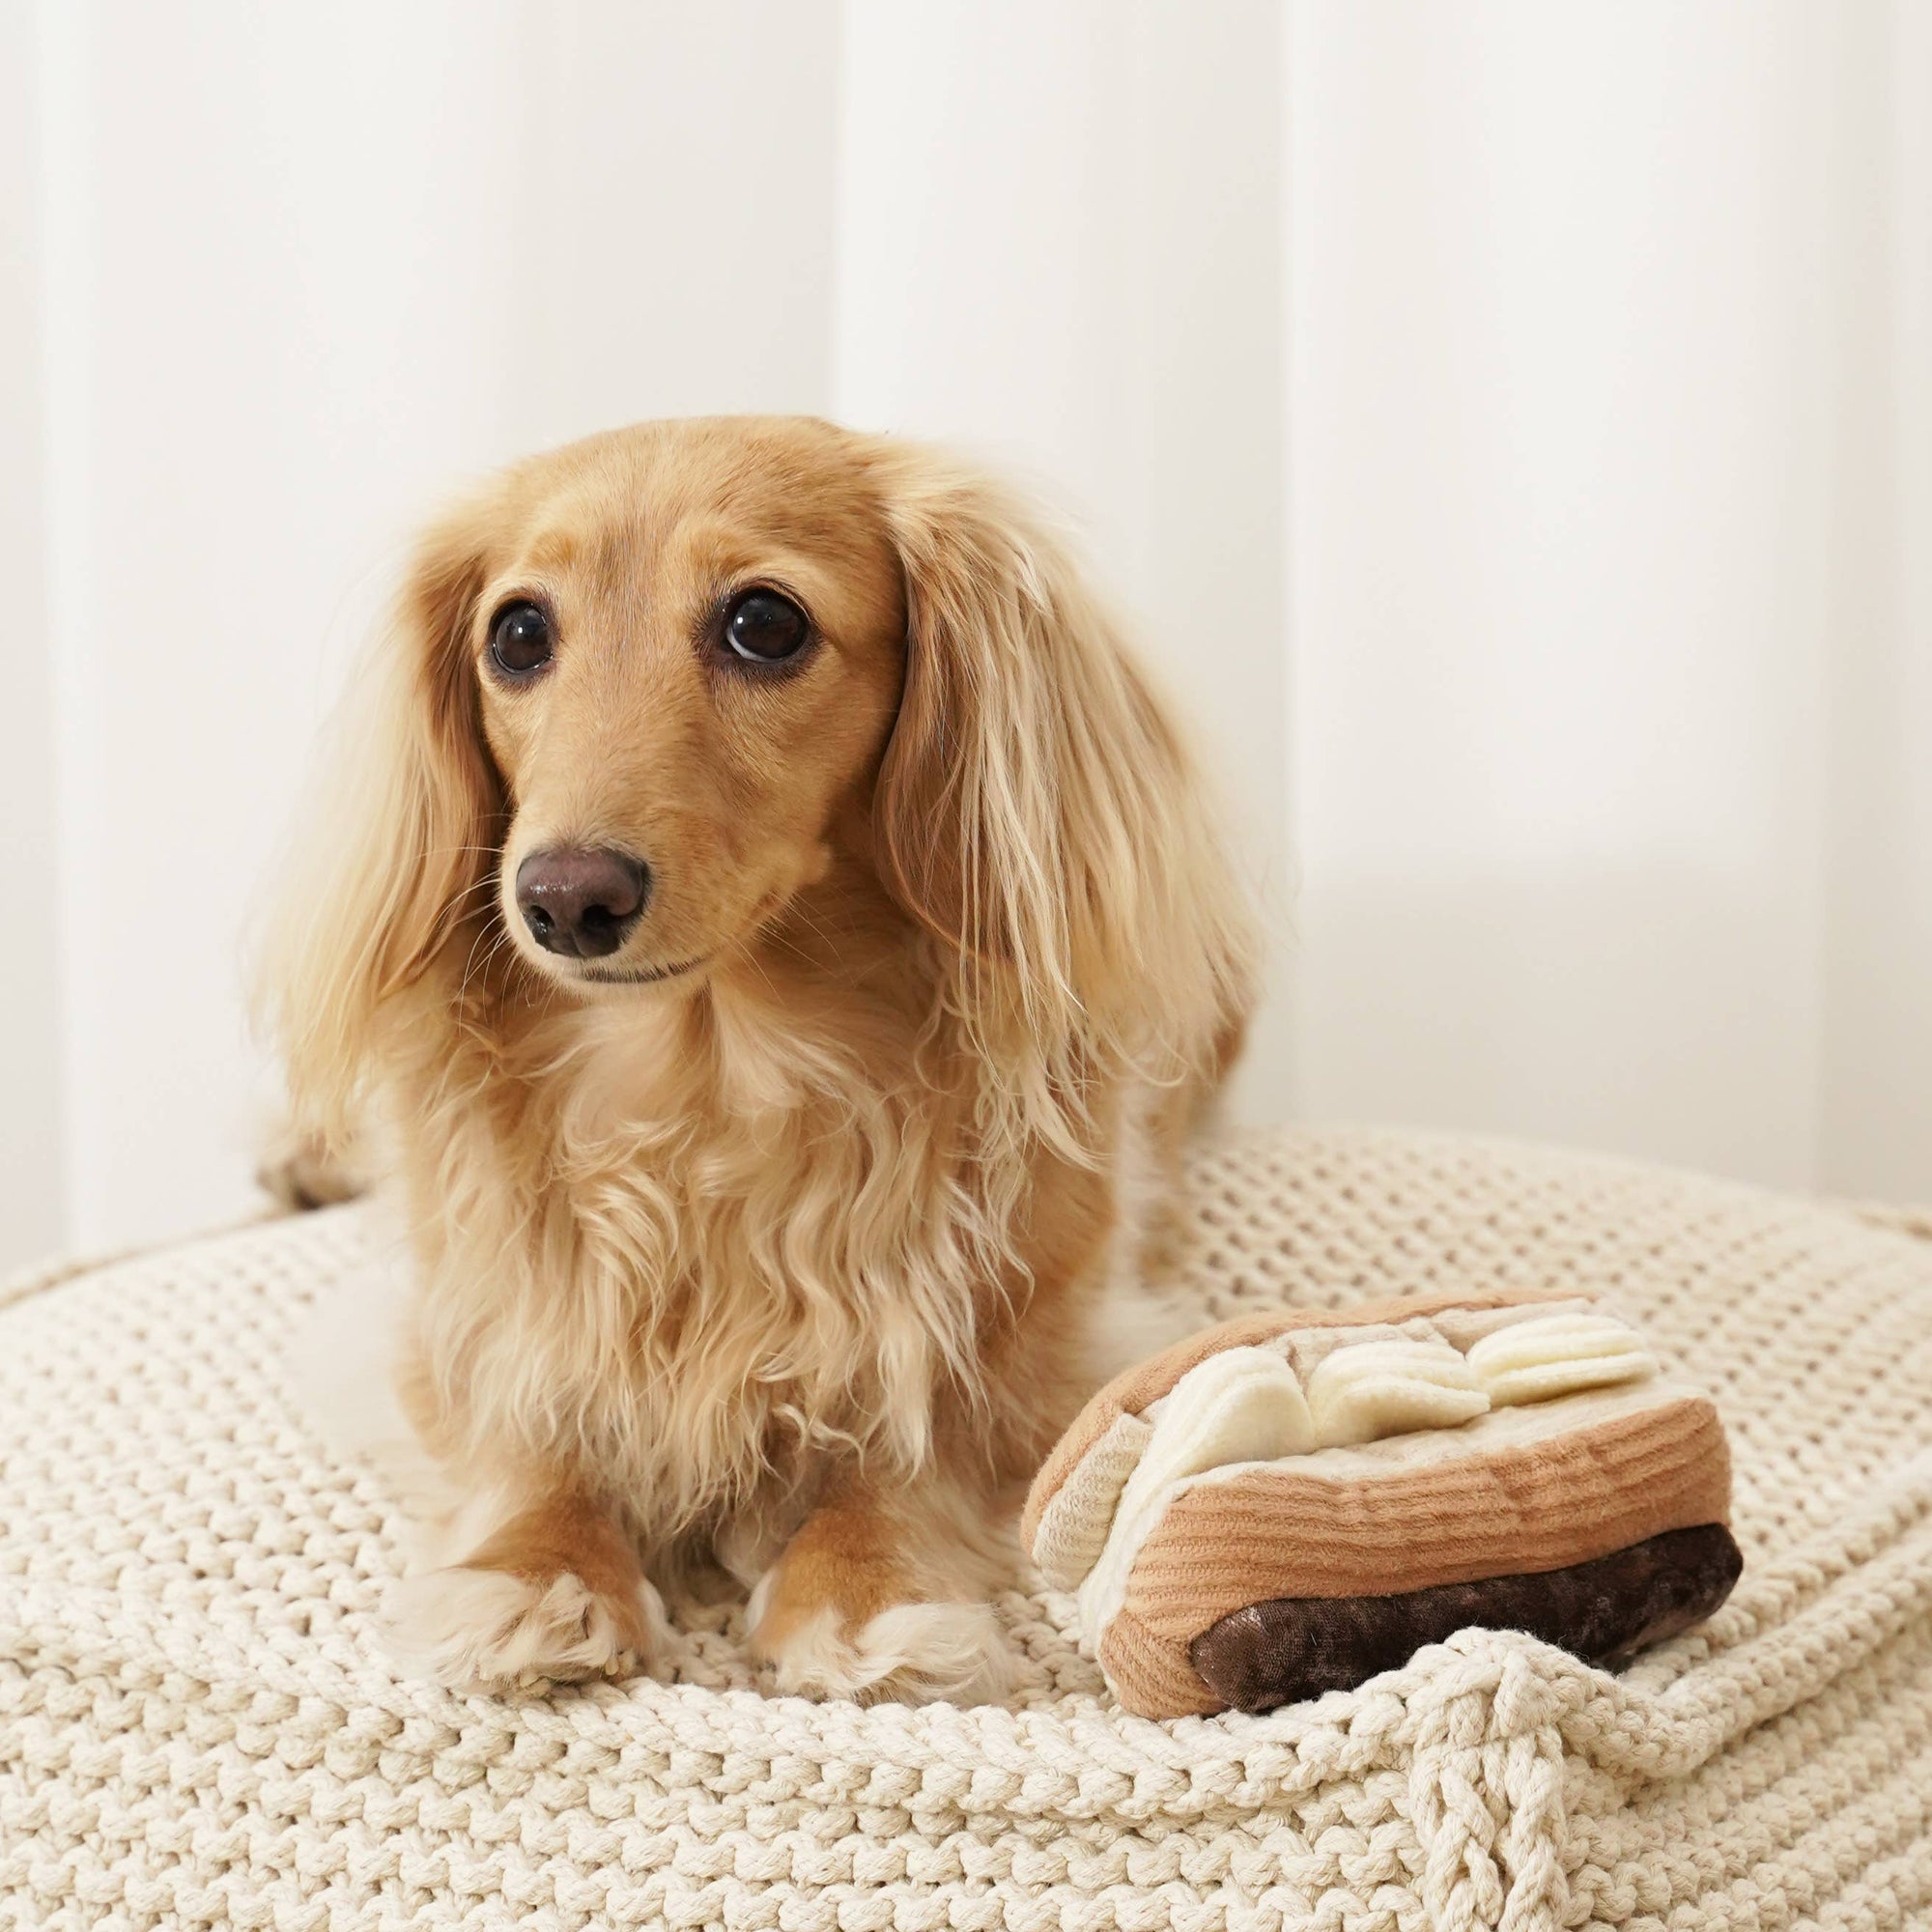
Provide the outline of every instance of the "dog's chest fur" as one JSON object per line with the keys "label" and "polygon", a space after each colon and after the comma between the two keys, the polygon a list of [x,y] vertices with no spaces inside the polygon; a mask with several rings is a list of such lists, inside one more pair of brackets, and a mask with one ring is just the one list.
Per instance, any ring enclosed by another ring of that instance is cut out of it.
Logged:
{"label": "dog's chest fur", "polygon": [[[945,1109],[910,1080],[910,1042],[710,1014],[699,1051],[685,1014],[647,1009],[580,1014],[545,1094],[562,1097],[515,1126],[526,1154],[512,1200],[464,1192],[460,1176],[505,1173],[502,1126],[481,1108],[451,1114],[440,1172],[460,1184],[438,1199],[417,1335],[422,1358],[465,1452],[483,1459],[554,1462],[591,1472],[653,1538],[681,1533],[798,1493],[821,1457],[861,1451],[908,1464],[929,1453],[939,1394],[980,1400],[979,1326],[1005,1238],[976,1193],[948,1171]],[[490,1158],[468,1158],[462,1141],[493,1134]]]}

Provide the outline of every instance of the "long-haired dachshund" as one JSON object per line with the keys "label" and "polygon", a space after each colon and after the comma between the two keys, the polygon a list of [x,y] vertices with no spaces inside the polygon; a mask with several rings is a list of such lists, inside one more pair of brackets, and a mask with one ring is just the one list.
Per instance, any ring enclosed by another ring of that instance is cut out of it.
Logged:
{"label": "long-haired dachshund", "polygon": [[1006,1654],[989,1603],[1013,1565],[1012,1502],[1095,1380],[1151,1338],[1122,1305],[1149,1276],[1185,1136],[1236,1051],[1251,992],[1250,929],[1194,765],[1102,605],[1037,517],[986,479],[923,449],[804,418],[728,418],[650,424],[586,440],[505,471],[429,531],[412,559],[396,625],[363,679],[371,702],[290,877],[265,986],[299,1122],[339,1149],[375,1120],[416,1275],[394,1373],[405,1414],[441,1480],[431,1562],[404,1584],[391,1623],[406,1653],[453,1685],[583,1675],[651,1650],[664,1586],[720,1567],[751,1590],[749,1639],[782,1688],[859,1697],[997,1696]]}

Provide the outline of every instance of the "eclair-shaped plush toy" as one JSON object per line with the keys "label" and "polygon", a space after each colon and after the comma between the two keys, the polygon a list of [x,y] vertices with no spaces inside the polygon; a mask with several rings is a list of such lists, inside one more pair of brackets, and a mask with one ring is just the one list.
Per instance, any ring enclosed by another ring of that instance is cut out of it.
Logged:
{"label": "eclair-shaped plush toy", "polygon": [[1083,1637],[1123,1707],[1148,1718],[1268,1708],[1357,1684],[1468,1625],[1524,1631],[1593,1662],[1609,1662],[1698,1622],[1724,1601],[1743,1566],[1728,1527],[1731,1462],[1715,1405],[1701,1390],[1662,1376],[1639,1336],[1599,1301],[1583,1295],[1470,1293],[1244,1318],[1185,1340],[1118,1378],[1089,1403],[1037,1477],[1023,1516],[1023,1542],[1050,1585],[1077,1593]]}

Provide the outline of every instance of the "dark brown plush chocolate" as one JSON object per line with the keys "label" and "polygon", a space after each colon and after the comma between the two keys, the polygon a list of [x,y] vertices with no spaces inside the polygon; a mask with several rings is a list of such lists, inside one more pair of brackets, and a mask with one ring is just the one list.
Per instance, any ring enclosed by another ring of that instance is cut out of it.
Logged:
{"label": "dark brown plush chocolate", "polygon": [[1715,1523],[1665,1532],[1619,1551],[1567,1568],[1373,1597],[1277,1599],[1232,1612],[1194,1638],[1189,1655],[1203,1682],[1231,1707],[1255,1713],[1356,1685],[1406,1662],[1416,1650],[1469,1626],[1522,1631],[1591,1662],[1610,1662],[1692,1626],[1721,1605],[1742,1572],[1743,1558],[1727,1527]]}

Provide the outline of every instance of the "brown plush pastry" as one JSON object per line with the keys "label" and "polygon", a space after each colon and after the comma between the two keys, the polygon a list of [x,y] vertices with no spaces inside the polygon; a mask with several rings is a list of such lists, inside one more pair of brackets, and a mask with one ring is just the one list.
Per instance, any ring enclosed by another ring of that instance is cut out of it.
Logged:
{"label": "brown plush pastry", "polygon": [[1708,1616],[1726,1597],[1743,1565],[1727,1526],[1731,1465],[1721,1425],[1707,1394],[1664,1377],[1635,1332],[1592,1296],[1501,1292],[1442,1294],[1336,1311],[1303,1310],[1244,1319],[1190,1338],[1121,1376],[1089,1403],[1037,1477],[1023,1517],[1023,1541],[1050,1584],[1078,1593],[1084,1637],[1124,1708],[1147,1717],[1263,1709],[1356,1684],[1467,1625],[1523,1630],[1592,1661],[1611,1661]]}

